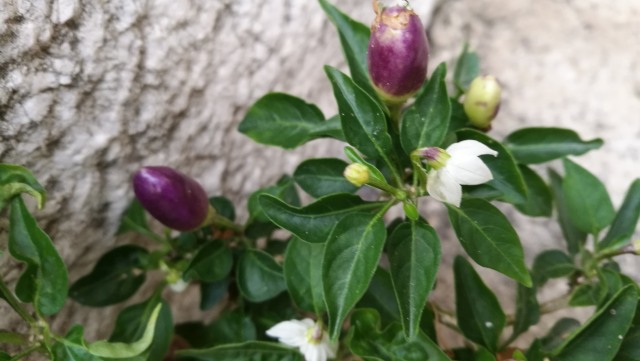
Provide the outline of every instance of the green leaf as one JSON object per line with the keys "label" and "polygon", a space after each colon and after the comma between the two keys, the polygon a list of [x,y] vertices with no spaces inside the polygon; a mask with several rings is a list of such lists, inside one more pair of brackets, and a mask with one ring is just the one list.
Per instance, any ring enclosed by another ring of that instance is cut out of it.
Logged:
{"label": "green leaf", "polygon": [[445,83],[446,69],[446,63],[441,63],[431,76],[425,89],[415,101],[404,113],[400,127],[400,137],[403,149],[408,154],[419,148],[430,146],[440,146],[448,130],[451,113],[451,107]]}
{"label": "green leaf", "polygon": [[589,141],[582,141],[576,132],[568,129],[558,128],[533,127],[529,128],[520,129],[510,134],[503,142],[519,163],[528,164],[535,164],[542,163],[572,155],[581,155],[591,150],[596,149],[602,146],[603,142],[600,138]]}
{"label": "green leaf", "polygon": [[532,269],[535,283],[536,285],[541,286],[549,279],[569,276],[577,270],[571,257],[559,250],[547,250],[542,252],[535,258]]}
{"label": "green leaf", "polygon": [[590,234],[596,234],[611,223],[615,216],[615,212],[607,191],[599,179],[585,169],[568,159],[564,159],[565,177],[562,183],[562,189],[567,208],[569,218],[574,225],[581,231]]}
{"label": "green leaf", "polygon": [[52,348],[53,358],[54,361],[104,361],[102,358],[92,355],[86,347],[83,337],[83,328],[79,325],[74,325],[64,338],[55,343]]}
{"label": "green leaf", "polygon": [[11,255],[16,259],[27,264],[28,268],[19,281],[19,286],[22,282],[21,290],[25,286],[31,291],[28,300],[33,302],[36,310],[44,316],[49,316],[59,312],[67,298],[68,276],[66,267],[48,235],[38,226],[35,220],[26,207],[22,197],[18,196],[11,199],[8,247]]}
{"label": "green leaf", "polygon": [[455,284],[457,317],[458,325],[465,337],[485,347],[493,353],[497,351],[499,337],[506,323],[506,317],[496,297],[491,290],[487,287],[468,261],[461,256],[456,256],[454,263],[454,276]]}
{"label": "green leaf", "polygon": [[233,263],[233,256],[231,250],[221,242],[217,241],[212,241],[200,248],[184,271],[183,276],[184,280],[195,280],[208,282],[212,282],[221,280],[228,276],[231,271]]}
{"label": "green leaf", "polygon": [[324,244],[320,243],[308,243],[297,237],[293,237],[288,243],[283,265],[284,277],[289,292],[296,305],[303,310],[320,314],[325,310],[323,291],[321,286],[322,282],[322,257],[324,250]]}
{"label": "green leaf", "polygon": [[596,282],[587,284],[582,284],[576,287],[571,294],[570,298],[568,302],[571,307],[576,307],[594,306],[600,304],[604,300],[607,295],[607,286],[605,282],[600,281]]}
{"label": "green leaf", "polygon": [[232,221],[236,220],[236,215],[235,208],[233,204],[230,200],[225,197],[221,196],[215,196],[210,198],[209,199],[209,203],[215,210],[218,214]]}
{"label": "green leaf", "polygon": [[132,231],[135,232],[139,232],[142,230],[142,234],[147,233],[143,231],[149,231],[145,210],[137,199],[138,198],[134,198],[129,205],[121,218],[119,227],[116,234],[121,234]]}
{"label": "green leaf", "polygon": [[638,292],[636,287],[628,286],[623,289],[573,334],[554,352],[553,361],[573,361],[577,360],[584,361],[608,361],[613,360],[623,341],[623,337],[630,328],[638,302]]}
{"label": "green leaf", "polygon": [[478,351],[476,352],[475,357],[475,361],[496,361],[496,359],[493,353],[484,348],[480,347]]}
{"label": "green leaf", "polygon": [[312,133],[319,127],[324,125],[325,118],[320,109],[316,106],[296,97],[282,93],[269,93],[258,100],[252,105],[238,127],[239,131],[259,143],[277,146],[287,149],[293,149],[313,139]]}
{"label": "green leaf", "polygon": [[339,110],[343,131],[347,141],[367,157],[381,160],[391,169],[395,169],[395,163],[390,158],[393,153],[392,139],[387,130],[387,123],[385,114],[377,102],[359,87],[347,76],[335,68],[325,66],[325,71],[331,82]]}
{"label": "green leaf", "polygon": [[69,296],[79,303],[88,306],[101,307],[121,302],[132,296],[145,281],[145,272],[143,272],[143,259],[149,254],[147,250],[141,247],[133,245],[124,245],[113,249],[102,256],[89,274],[84,276],[71,285],[69,292]]}
{"label": "green leaf", "polygon": [[328,316],[328,327],[331,338],[335,340],[339,335],[343,322],[350,311],[364,294],[368,287],[378,264],[387,234],[381,214],[370,214],[354,213],[346,216],[338,222],[328,238],[325,247],[322,264],[322,284]]}
{"label": "green leaf", "polygon": [[535,339],[531,345],[530,346],[525,355],[526,355],[526,361],[544,361],[545,355],[542,349],[542,346],[539,339]]}
{"label": "green leaf", "polygon": [[167,353],[173,336],[173,319],[170,306],[160,298],[160,294],[156,293],[149,299],[141,303],[130,306],[122,310],[117,317],[114,329],[109,339],[111,343],[119,342],[130,343],[135,342],[143,337],[149,322],[154,313],[155,309],[159,306],[161,307],[155,325],[152,341],[150,345],[143,353],[145,360],[152,361],[162,361]]}
{"label": "green leaf", "polygon": [[335,115],[328,119],[320,125],[315,128],[310,134],[314,139],[317,138],[327,137],[332,138],[344,142],[346,142],[342,128],[342,127],[339,115]]}
{"label": "green leaf", "polygon": [[457,60],[454,72],[453,80],[454,84],[459,91],[463,92],[468,88],[470,84],[480,73],[480,67],[478,55],[474,52],[469,51],[469,45],[465,44],[462,51]]}
{"label": "green leaf", "polygon": [[493,269],[510,277],[526,286],[531,286],[532,282],[524,261],[524,255],[520,239],[507,218],[495,207],[485,200],[479,199],[462,200],[460,208],[447,205],[450,221],[461,244],[469,256],[479,265]]}
{"label": "green leaf", "polygon": [[640,217],[640,179],[636,179],[632,184],[627,192],[622,205],[618,211],[606,235],[599,245],[599,249],[616,248],[621,247],[624,243],[628,242],[630,238],[634,233],[637,224]]}
{"label": "green leaf", "polygon": [[223,299],[227,292],[229,285],[229,281],[228,277],[218,281],[212,282],[200,282],[200,291],[201,295],[200,304],[200,310],[205,311],[210,309],[217,304]]}
{"label": "green leaf", "polygon": [[576,255],[579,252],[586,240],[586,234],[575,227],[569,218],[569,212],[564,195],[562,190],[564,179],[554,171],[550,169],[549,174],[552,192],[554,196],[558,215],[558,220],[567,245],[568,252],[572,255]]}
{"label": "green leaf", "polygon": [[256,328],[250,317],[236,310],[231,312],[226,312],[218,316],[208,328],[208,332],[211,336],[212,340],[214,340],[213,344],[218,345],[243,342],[248,341],[254,341],[256,338]]}
{"label": "green leaf", "polygon": [[375,309],[356,309],[351,316],[351,325],[348,336],[345,341],[350,351],[365,361],[379,361],[383,360],[398,361],[452,361],[434,342],[421,332],[408,341],[403,336],[401,327],[397,322],[381,331],[380,317]]}
{"label": "green leaf", "polygon": [[262,342],[252,341],[239,344],[229,344],[206,349],[202,349],[180,350],[176,352],[177,356],[182,357],[189,357],[197,360],[210,361],[304,361],[304,357],[297,350],[269,342]]}
{"label": "green leaf", "polygon": [[640,304],[636,307],[636,311],[633,319],[632,324],[629,330],[624,337],[623,341],[618,353],[614,359],[614,361],[635,361],[640,360]]}
{"label": "green leaf", "polygon": [[500,143],[481,132],[469,129],[465,129],[457,132],[459,140],[475,140],[498,152],[497,157],[489,156],[482,156],[482,160],[489,168],[493,176],[492,180],[482,185],[468,188],[472,190],[469,194],[474,195],[473,190],[478,189],[490,188],[498,191],[500,195],[500,200],[515,204],[523,204],[527,199],[527,188],[523,176],[509,151]]}
{"label": "green leaf", "polygon": [[440,241],[434,229],[422,221],[406,222],[399,225],[390,236],[387,245],[387,249],[390,265],[390,271],[396,296],[400,311],[403,328],[407,338],[412,338],[419,332],[421,319],[428,295],[434,285],[441,258]]}
{"label": "green leaf", "polygon": [[334,158],[320,158],[318,159],[309,159],[303,162],[298,166],[293,175],[294,179],[303,190],[315,198],[319,198],[323,196],[335,193],[354,193],[358,188],[353,185],[344,178],[343,173],[348,164],[342,160]]}
{"label": "green leaf", "polygon": [[18,196],[22,193],[26,193],[36,198],[38,210],[42,208],[46,199],[46,193],[44,189],[34,176],[31,171],[21,166],[17,165],[0,163],[0,211],[15,197]]}
{"label": "green leaf", "polygon": [[386,182],[385,176],[382,173],[376,166],[368,162],[361,157],[355,149],[347,145],[344,149],[345,154],[349,160],[350,160],[354,163],[358,163],[366,166],[369,170],[371,177],[382,182]]}
{"label": "green leaf", "polygon": [[300,202],[295,186],[293,178],[286,176],[281,177],[275,185],[255,191],[250,197],[248,201],[248,206],[250,217],[250,222],[269,222],[269,218],[265,213],[261,206],[259,199],[261,195],[266,194],[271,195],[285,202],[294,206],[298,206]]}
{"label": "green leaf", "polygon": [[550,351],[556,348],[562,344],[567,337],[580,327],[580,323],[577,319],[569,318],[565,317],[558,320],[544,337],[539,340],[539,345],[540,351],[538,352]]}
{"label": "green leaf", "polygon": [[262,302],[273,298],[286,289],[281,266],[268,254],[262,251],[256,250],[245,250],[240,257],[237,268],[237,280],[238,287],[243,297],[252,302]]}
{"label": "green leaf", "polygon": [[262,208],[271,221],[280,227],[289,231],[307,242],[316,243],[321,243],[326,241],[334,225],[341,219],[347,215],[360,212],[370,212],[381,209],[383,203],[375,202],[366,202],[356,195],[341,193],[323,197],[314,202],[302,208],[294,207],[275,197],[266,194],[259,197],[259,201]]}
{"label": "green leaf", "polygon": [[355,83],[374,99],[379,102],[377,95],[370,82],[368,73],[367,58],[368,45],[370,36],[370,31],[369,27],[352,19],[340,11],[325,0],[319,0],[321,6],[331,21],[336,27],[338,31],[343,52],[347,61],[351,75]]}
{"label": "green leaf", "polygon": [[367,290],[359,302],[356,307],[361,308],[375,308],[380,314],[382,324],[385,326],[400,320],[399,308],[396,297],[391,278],[390,273],[380,266],[376,270]]}
{"label": "green leaf", "polygon": [[146,350],[151,344],[154,338],[156,325],[162,306],[162,304],[157,304],[151,313],[141,337],[137,340],[130,343],[102,341],[97,341],[87,345],[87,349],[91,354],[99,357],[118,358],[127,358],[137,356]]}
{"label": "green leaf", "polygon": [[525,165],[520,164],[518,166],[526,185],[527,193],[525,202],[515,204],[515,207],[522,213],[534,217],[550,217],[553,209],[551,191],[542,178],[534,171]]}
{"label": "green leaf", "polygon": [[535,285],[531,287],[526,287],[518,283],[517,288],[516,311],[511,340],[515,340],[519,335],[527,331],[529,327],[538,323],[540,319],[540,308],[536,296],[537,289]]}

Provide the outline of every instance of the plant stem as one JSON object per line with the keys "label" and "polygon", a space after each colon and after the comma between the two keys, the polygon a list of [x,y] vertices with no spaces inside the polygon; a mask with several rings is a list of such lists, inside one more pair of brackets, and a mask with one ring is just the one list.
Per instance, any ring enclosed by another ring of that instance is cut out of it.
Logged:
{"label": "plant stem", "polygon": [[20,360],[30,354],[36,351],[42,347],[39,344],[22,351],[11,358],[9,361],[15,361]]}
{"label": "plant stem", "polygon": [[123,223],[137,232],[143,235],[148,237],[153,240],[160,242],[160,243],[165,244],[166,240],[157,234],[145,228],[138,225],[128,218],[125,217],[123,220]]}
{"label": "plant stem", "polygon": [[540,304],[540,313],[543,314],[551,313],[562,309],[567,307],[571,294],[570,292],[566,294],[556,298],[550,300],[544,303]]}
{"label": "plant stem", "polygon": [[3,279],[0,276],[0,292],[3,296],[3,297],[20,317],[27,322],[32,326],[36,325],[36,320],[23,308],[19,300],[15,296],[9,289]]}

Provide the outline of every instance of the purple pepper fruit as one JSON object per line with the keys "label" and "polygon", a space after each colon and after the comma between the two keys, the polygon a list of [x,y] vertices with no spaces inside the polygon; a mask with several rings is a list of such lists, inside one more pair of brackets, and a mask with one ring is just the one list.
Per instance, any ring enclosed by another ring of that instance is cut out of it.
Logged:
{"label": "purple pepper fruit", "polygon": [[425,31],[419,18],[408,6],[396,6],[379,9],[375,6],[377,15],[371,28],[371,35],[367,54],[369,74],[378,94],[388,103],[402,103],[419,90],[426,78],[429,48]]}
{"label": "purple pepper fruit", "polygon": [[206,193],[200,184],[191,178],[169,167],[159,166],[148,166],[142,168],[135,173],[132,179],[134,192],[143,207],[155,218],[167,227],[181,231],[191,230],[199,227],[205,220],[208,214],[209,204]]}

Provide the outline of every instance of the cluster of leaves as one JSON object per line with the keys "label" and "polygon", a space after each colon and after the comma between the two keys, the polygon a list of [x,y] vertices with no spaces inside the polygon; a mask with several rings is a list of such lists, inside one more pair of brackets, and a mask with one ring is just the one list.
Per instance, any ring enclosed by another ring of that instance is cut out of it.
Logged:
{"label": "cluster of leaves", "polygon": [[[40,229],[20,196],[26,192],[42,203],[46,193],[28,170],[17,166],[0,166],[0,207],[9,206],[9,253],[26,266],[13,292],[0,280],[2,298],[31,326],[29,335],[0,331],[0,343],[14,343],[23,349],[17,354],[0,353],[0,360],[16,360],[36,350],[55,360],[162,360],[171,357],[188,360],[303,360],[299,352],[268,340],[264,331],[280,321],[313,315],[326,324],[331,338],[340,342],[339,359],[356,356],[364,360],[495,360],[499,353],[520,360],[639,360],[640,319],[637,284],[621,272],[613,257],[636,251],[630,241],[640,215],[640,179],[633,182],[621,207],[616,212],[603,185],[594,175],[565,157],[579,155],[602,146],[602,140],[583,141],[573,130],[555,128],[524,128],[499,141],[471,127],[458,99],[479,71],[478,56],[465,48],[459,58],[453,76],[454,97],[447,90],[445,63],[437,67],[416,97],[399,115],[388,110],[369,82],[365,57],[369,36],[368,27],[350,18],[325,1],[319,2],[337,28],[351,76],[329,66],[325,67],[340,113],[327,119],[316,106],[289,94],[273,93],[260,98],[249,110],[238,130],[260,143],[291,149],[317,138],[329,137],[346,142],[345,153],[350,162],[365,165],[374,179],[389,186],[389,192],[378,192],[375,200],[364,200],[342,174],[348,162],[332,158],[308,159],[274,185],[255,191],[248,200],[248,221],[237,225],[233,203],[221,196],[209,198],[220,222],[191,232],[157,234],[148,223],[144,209],[134,200],[123,216],[118,234],[133,232],[158,242],[151,250],[135,244],[120,245],[102,256],[90,273],[68,285],[66,268],[48,236]],[[416,183],[428,170],[411,160],[411,153],[420,147],[445,147],[461,140],[475,140],[498,152],[498,157],[482,157],[495,178],[484,185],[465,187],[461,207],[446,205],[450,224],[468,257],[456,256],[454,267],[456,313],[429,302],[428,295],[433,291],[451,292],[434,287],[441,256],[440,237],[427,218],[417,216],[418,203],[427,192]],[[73,326],[63,337],[49,328],[46,318],[58,312],[69,297],[82,305],[102,307],[124,302],[138,292],[150,272],[162,272],[163,280],[148,299],[123,309],[108,341],[87,342],[80,326]],[[532,218],[556,215],[566,241],[566,250],[547,250],[537,256],[530,270],[526,265],[521,239],[505,215],[491,202],[501,202]],[[511,343],[555,306],[537,303],[537,290],[553,278],[566,278],[570,291],[553,304],[596,307],[594,313],[584,324],[570,318],[560,320],[549,332],[526,349],[513,351]],[[176,289],[185,282],[199,286],[201,311],[216,309],[220,316],[210,323],[192,322],[175,325],[163,292],[167,286]],[[518,282],[515,315],[507,316],[491,289],[486,286],[471,262],[496,271]],[[435,324],[450,325],[467,339],[470,346],[447,351],[437,344]],[[564,176],[550,169],[547,182],[531,166],[562,158]],[[408,216],[385,223],[385,214],[395,204],[402,204]],[[315,200],[301,205],[298,188]]]}

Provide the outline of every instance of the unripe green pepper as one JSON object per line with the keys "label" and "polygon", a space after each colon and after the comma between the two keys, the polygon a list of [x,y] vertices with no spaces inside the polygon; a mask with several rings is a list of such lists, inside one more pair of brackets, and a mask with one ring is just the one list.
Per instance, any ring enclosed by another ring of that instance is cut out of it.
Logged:
{"label": "unripe green pepper", "polygon": [[474,127],[484,130],[489,130],[491,127],[491,122],[496,116],[499,110],[501,101],[501,87],[496,78],[490,75],[485,76],[479,76],[472,81],[466,93],[463,105],[466,114]]}

